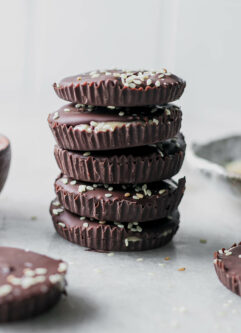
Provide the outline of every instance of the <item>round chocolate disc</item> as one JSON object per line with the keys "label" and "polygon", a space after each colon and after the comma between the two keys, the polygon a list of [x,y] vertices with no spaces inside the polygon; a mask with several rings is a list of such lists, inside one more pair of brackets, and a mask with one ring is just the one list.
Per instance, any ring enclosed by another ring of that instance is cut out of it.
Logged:
{"label": "round chocolate disc", "polygon": [[215,269],[219,279],[222,283],[222,284],[233,292],[240,296],[241,296],[241,243],[237,244],[234,244],[231,248],[227,249],[222,249],[214,253],[214,263]]}
{"label": "round chocolate disc", "polygon": [[54,149],[54,153],[57,163],[63,174],[67,175],[71,178],[87,182],[113,184],[127,184],[148,183],[170,178],[179,172],[184,159],[186,146],[184,138],[182,134],[178,134],[175,138],[171,139],[152,145],[112,151],[96,151],[91,153],[70,151],[63,149],[56,145]]}
{"label": "round chocolate disc", "polygon": [[128,108],[124,108],[88,107],[78,104],[70,104],[64,106],[57,111],[49,115],[48,120],[51,129],[58,145],[64,149],[81,151],[108,150],[141,146],[152,144],[174,137],[178,132],[181,126],[182,114],[180,108],[172,104],[161,106],[156,106]]}
{"label": "round chocolate disc", "polygon": [[146,250],[159,247],[165,245],[170,242],[178,229],[179,223],[179,213],[176,211],[165,218],[147,223],[140,223],[136,222],[123,224],[119,222],[112,222],[100,221],[73,214],[63,208],[58,200],[54,200],[51,204],[50,211],[56,231],[64,238],[69,241],[85,247],[99,251],[135,251]]}
{"label": "round chocolate disc", "polygon": [[0,322],[19,320],[37,315],[45,311],[57,303],[60,298],[61,294],[65,292],[65,276],[67,268],[67,264],[61,260],[55,260],[46,256],[29,251],[10,247],[0,247]]}
{"label": "round chocolate disc", "polygon": [[133,71],[115,70],[97,71],[89,72],[65,78],[58,83],[54,83],[53,87],[57,95],[61,98],[68,101],[76,103],[81,103],[86,105],[109,106],[139,106],[157,104],[162,105],[176,100],[180,98],[186,85],[185,81],[164,69],[157,71],[149,71],[145,70],[139,71]]}
{"label": "round chocolate disc", "polygon": [[114,185],[86,183],[74,180],[64,175],[60,175],[55,182],[55,189],[58,199],[65,208],[71,212],[79,215],[97,219],[110,221],[133,222],[133,221],[144,222],[160,219],[167,216],[178,207],[183,195],[185,187],[185,178],[180,179],[178,184],[171,180],[166,180],[148,184],[138,185],[128,184],[130,185]]}

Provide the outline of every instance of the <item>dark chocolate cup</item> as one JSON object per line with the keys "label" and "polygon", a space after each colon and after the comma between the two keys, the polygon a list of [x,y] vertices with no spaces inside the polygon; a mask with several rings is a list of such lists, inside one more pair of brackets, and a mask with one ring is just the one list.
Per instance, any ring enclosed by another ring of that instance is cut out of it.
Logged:
{"label": "dark chocolate cup", "polygon": [[117,127],[114,131],[106,131],[92,132],[90,133],[84,130],[80,131],[71,126],[64,125],[60,125],[55,122],[50,121],[50,118],[48,119],[50,127],[57,143],[61,148],[69,150],[80,151],[110,150],[127,148],[132,147],[143,146],[156,143],[176,136],[180,129],[182,120],[182,113],[180,111],[173,111],[173,117],[172,121],[168,121],[167,118],[157,116],[158,124],[152,123],[153,124],[147,123],[143,125],[134,123],[128,126]]}
{"label": "dark chocolate cup", "polygon": [[163,179],[167,179],[172,177],[178,173],[183,163],[185,152],[181,151],[166,156],[162,156],[158,153],[155,153],[144,156],[134,156],[129,151],[127,155],[115,155],[105,156],[105,152],[103,152],[103,156],[97,156],[93,154],[87,157],[77,152],[65,150],[56,145],[54,149],[54,153],[56,161],[62,173],[74,179],[88,182],[110,184],[127,184],[148,183],[157,181]]}
{"label": "dark chocolate cup", "polygon": [[[233,261],[231,257],[228,254],[227,260],[231,259],[227,269],[227,267],[223,261],[220,257],[220,253],[215,251],[214,256],[214,265],[216,273],[221,283],[228,289],[234,293],[240,296],[241,296],[241,273],[239,260],[240,262],[241,258],[237,258],[238,262],[235,268],[235,261]],[[233,244],[232,248],[238,247],[241,248],[241,242],[238,244]],[[223,253],[226,249],[222,249]],[[239,250],[240,255],[241,254],[241,250]],[[231,248],[230,251],[232,251]]]}
{"label": "dark chocolate cup", "polygon": [[174,101],[180,98],[184,90],[186,85],[185,81],[180,80],[166,85],[161,87],[152,87],[148,86],[144,88],[135,88],[133,89],[121,86],[117,81],[108,80],[106,81],[101,81],[97,84],[93,83],[75,84],[71,83],[65,85],[61,84],[59,88],[55,83],[53,87],[58,97],[64,100],[77,103],[100,106],[121,106],[125,107],[149,105],[157,104],[158,105],[166,104]]}
{"label": "dark chocolate cup", "polygon": [[[60,181],[59,177],[55,182],[55,192],[61,204],[69,211],[75,214],[99,220],[130,222],[136,221],[141,222],[146,222],[163,218],[167,216],[178,207],[183,196],[185,188],[185,178],[180,178],[175,188],[167,189],[164,194],[153,194],[152,196],[137,200],[133,199],[131,194],[130,198],[122,196],[116,195],[114,193],[107,190],[101,194],[93,192],[89,195],[89,191],[80,194],[78,191],[79,184],[73,185],[71,189]],[[105,197],[105,192],[113,194],[113,197]]]}
{"label": "dark chocolate cup", "polygon": [[3,188],[7,178],[10,166],[11,156],[11,152],[10,141],[5,136],[1,135],[0,136],[0,193]]}
{"label": "dark chocolate cup", "polygon": [[[76,215],[65,210],[57,215],[52,214],[54,206],[51,205],[50,210],[52,217],[54,226],[58,234],[65,239],[73,243],[99,251],[140,251],[147,250],[163,246],[170,242],[177,231],[179,226],[179,214],[177,211],[173,213],[167,218],[146,224],[145,225],[142,232],[134,232],[124,227],[121,228],[111,222],[107,224],[101,224],[96,221],[91,221],[88,219],[82,220]],[[84,224],[88,224],[88,226],[84,226]]]}
{"label": "dark chocolate cup", "polygon": [[0,322],[6,322],[17,321],[37,316],[45,312],[54,306],[60,299],[63,292],[55,286],[54,286],[45,293],[37,294],[32,296],[25,299],[14,300],[0,304]]}

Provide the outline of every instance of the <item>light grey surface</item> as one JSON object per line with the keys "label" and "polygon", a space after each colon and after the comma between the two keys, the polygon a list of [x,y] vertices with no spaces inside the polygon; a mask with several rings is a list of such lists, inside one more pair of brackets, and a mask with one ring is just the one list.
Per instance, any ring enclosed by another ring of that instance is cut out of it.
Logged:
{"label": "light grey surface", "polygon": [[[241,240],[240,207],[240,199],[234,197],[219,183],[200,177],[186,164],[182,173],[187,176],[187,190],[181,206],[182,219],[180,230],[172,243],[164,248],[140,253],[117,253],[112,257],[102,254],[87,251],[62,239],[55,234],[48,211],[49,204],[53,197],[53,182],[58,173],[53,156],[53,146],[54,142],[46,121],[48,110],[40,105],[28,104],[17,106],[9,104],[0,106],[6,111],[1,116],[1,131],[11,138],[13,151],[13,159],[9,177],[5,188],[0,197],[0,245],[23,247],[65,260],[69,263],[68,282],[68,298],[63,300],[50,312],[35,319],[20,323],[0,326],[0,332],[83,332],[87,333],[106,332],[194,332],[231,332],[240,328],[241,299],[224,288],[218,280],[213,269],[212,258],[213,252],[222,247],[230,246],[233,242]],[[240,122],[224,123],[221,115],[216,117],[216,127],[215,132],[210,124],[207,128],[204,113],[199,117],[184,117],[184,133],[191,139],[199,140],[203,138],[205,126],[205,139],[233,132],[237,133]],[[183,273],[176,270],[181,267],[187,267]],[[202,238],[207,240],[207,244],[199,243]],[[171,257],[169,261],[163,260],[167,256]],[[36,216],[37,220],[31,220],[31,216]],[[135,260],[143,257],[141,263]],[[35,111],[31,112],[34,105]]]}

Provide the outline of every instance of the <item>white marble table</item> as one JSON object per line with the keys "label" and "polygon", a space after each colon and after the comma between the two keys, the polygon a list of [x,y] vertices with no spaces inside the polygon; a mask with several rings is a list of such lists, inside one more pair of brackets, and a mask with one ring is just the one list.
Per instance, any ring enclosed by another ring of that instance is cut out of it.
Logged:
{"label": "white marble table", "polygon": [[[53,310],[32,320],[14,324],[0,326],[0,332],[8,333],[17,332],[83,332],[87,333],[132,332],[196,332],[237,332],[241,324],[241,299],[223,287],[216,277],[212,262],[212,255],[215,250],[241,240],[241,211],[240,198],[233,197],[222,184],[204,178],[195,173],[187,162],[182,172],[187,178],[187,190],[181,206],[182,221],[180,229],[173,242],[164,248],[138,253],[117,253],[113,256],[87,251],[60,238],[54,231],[48,211],[48,206],[54,195],[53,180],[58,173],[53,156],[53,139],[46,123],[48,109],[37,106],[34,112],[25,104],[14,107],[10,105],[0,105],[5,111],[1,117],[1,131],[10,137],[12,142],[13,158],[9,178],[5,188],[0,197],[0,245],[6,245],[26,248],[46,254],[56,258],[62,258],[69,263],[68,282],[68,297],[60,302]],[[184,130],[189,139],[207,139],[216,135],[240,131],[240,120],[234,123],[222,115],[218,116],[214,131],[212,127],[212,120],[208,114],[199,117],[187,114],[184,119]],[[200,243],[200,239],[207,239],[207,244]],[[177,271],[181,267],[186,267],[186,271]],[[167,256],[171,257],[169,261],[163,260]],[[38,219],[32,220],[33,215]],[[143,261],[136,260],[143,257]]]}

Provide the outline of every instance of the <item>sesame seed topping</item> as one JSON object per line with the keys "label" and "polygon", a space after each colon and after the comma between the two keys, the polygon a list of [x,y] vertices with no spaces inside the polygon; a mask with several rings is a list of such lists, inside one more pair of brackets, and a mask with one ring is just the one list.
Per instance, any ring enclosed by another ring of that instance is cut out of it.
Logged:
{"label": "sesame seed topping", "polygon": [[95,189],[91,186],[86,186],[86,189],[88,190],[92,190]]}
{"label": "sesame seed topping", "polygon": [[166,190],[164,189],[160,190],[159,191],[158,193],[160,194],[160,195],[166,192]]}
{"label": "sesame seed topping", "polygon": [[90,125],[94,127],[98,126],[98,123],[94,121],[92,121],[91,120]]}
{"label": "sesame seed topping", "polygon": [[136,84],[134,83],[130,83],[129,86],[131,88],[135,88],[136,86]]}
{"label": "sesame seed topping", "polygon": [[115,106],[107,106],[108,109],[115,109]]}
{"label": "sesame seed topping", "polygon": [[85,217],[80,217],[80,220],[85,220]]}
{"label": "sesame seed topping", "polygon": [[86,185],[80,185],[78,189],[79,192],[81,193],[86,191]]}
{"label": "sesame seed topping", "polygon": [[60,84],[56,83],[56,87],[59,88],[60,88]]}
{"label": "sesame seed topping", "polygon": [[59,118],[59,116],[58,112],[55,112],[53,116],[53,119],[55,119]]}
{"label": "sesame seed topping", "polygon": [[113,187],[109,187],[108,190],[109,191],[113,191],[114,188]]}
{"label": "sesame seed topping", "polygon": [[151,190],[148,189],[146,192],[148,196],[151,196],[152,194]]}
{"label": "sesame seed topping", "polygon": [[154,122],[157,126],[159,124],[159,120],[154,118],[153,120],[153,124]]}
{"label": "sesame seed topping", "polygon": [[57,200],[52,203],[54,206],[60,206],[61,205],[59,201]]}
{"label": "sesame seed topping", "polygon": [[110,257],[113,256],[115,255],[113,254],[115,253],[111,252],[106,255]]}
{"label": "sesame seed topping", "polygon": [[3,297],[9,294],[12,290],[13,289],[12,286],[8,285],[9,284],[5,284],[1,286],[0,289],[0,297]]}
{"label": "sesame seed topping", "polygon": [[136,195],[135,194],[132,198],[136,200],[139,200],[139,197]]}
{"label": "sesame seed topping", "polygon": [[73,180],[69,183],[72,185],[76,185],[77,181],[75,180]]}
{"label": "sesame seed topping", "polygon": [[38,275],[43,275],[47,273],[47,269],[43,267],[40,267],[35,269],[35,273]]}
{"label": "sesame seed topping", "polygon": [[84,155],[82,156],[85,156],[86,157],[91,155],[91,152],[86,152],[82,154]]}
{"label": "sesame seed topping", "polygon": [[106,192],[105,197],[110,198],[108,197],[112,197],[112,194],[111,193],[107,193]]}
{"label": "sesame seed topping", "polygon": [[130,197],[130,193],[128,192],[124,194],[124,197]]}
{"label": "sesame seed topping", "polygon": [[147,85],[151,85],[152,84],[152,80],[150,79],[148,79],[146,83]]}
{"label": "sesame seed topping", "polygon": [[76,108],[84,107],[84,104],[76,104],[75,107]]}
{"label": "sesame seed topping", "polygon": [[99,224],[105,224],[107,222],[105,221],[99,221]]}
{"label": "sesame seed topping", "polygon": [[64,184],[68,184],[68,179],[67,178],[63,178],[59,180]]}
{"label": "sesame seed topping", "polygon": [[80,80],[82,79],[80,75],[78,78],[77,76],[77,80],[80,81],[82,81]]}
{"label": "sesame seed topping", "polygon": [[92,78],[96,78],[100,76],[100,74],[96,73],[92,75],[91,74]]}
{"label": "sesame seed topping", "polygon": [[67,226],[62,222],[57,222],[57,224],[61,227],[65,228]]}
{"label": "sesame seed topping", "polygon": [[57,209],[53,209],[52,212],[54,215],[58,215],[64,211],[64,209],[62,208],[55,208]]}
{"label": "sesame seed topping", "polygon": [[137,258],[136,261],[138,262],[142,262],[143,260],[143,258]]}
{"label": "sesame seed topping", "polygon": [[179,271],[185,271],[187,269],[184,267],[182,267],[177,270]]}
{"label": "sesame seed topping", "polygon": [[165,111],[166,115],[169,116],[171,115],[171,111],[170,110],[166,108]]}
{"label": "sesame seed topping", "polygon": [[136,196],[141,199],[145,196],[144,195],[140,193],[137,193]]}
{"label": "sesame seed topping", "polygon": [[59,274],[53,274],[49,276],[49,278],[50,282],[54,284],[59,282],[63,281],[63,276]]}
{"label": "sesame seed topping", "polygon": [[157,77],[159,78],[163,78],[164,76],[164,74],[161,74]]}
{"label": "sesame seed topping", "polygon": [[117,114],[120,116],[124,116],[126,114],[122,111]]}
{"label": "sesame seed topping", "polygon": [[83,222],[83,227],[87,228],[89,225],[86,221],[84,224]]}
{"label": "sesame seed topping", "polygon": [[129,243],[128,239],[126,237],[125,239],[125,246],[128,247]]}
{"label": "sesame seed topping", "polygon": [[59,262],[58,268],[58,272],[66,272],[68,266],[67,265],[65,262],[61,262],[60,264]]}
{"label": "sesame seed topping", "polygon": [[155,86],[158,87],[161,85],[160,81],[158,79],[155,83]]}

